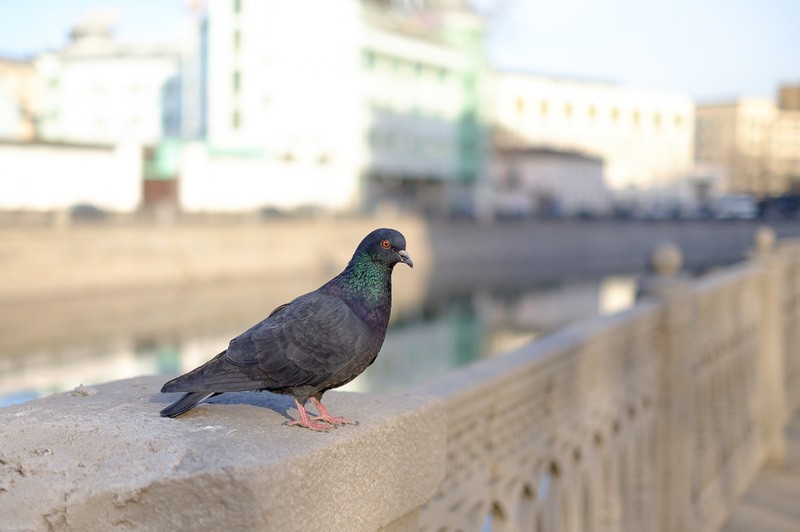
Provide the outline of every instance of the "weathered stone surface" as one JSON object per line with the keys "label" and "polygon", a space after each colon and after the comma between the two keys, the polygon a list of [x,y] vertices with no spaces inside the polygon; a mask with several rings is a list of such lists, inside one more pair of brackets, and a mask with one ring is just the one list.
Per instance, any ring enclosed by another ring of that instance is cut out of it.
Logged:
{"label": "weathered stone surface", "polygon": [[176,396],[156,393],[164,378],[142,377],[49,397],[0,410],[0,514],[4,529],[38,530],[43,529],[109,530],[113,527],[145,529],[310,530],[374,530],[400,519],[401,528],[416,527],[415,511],[433,495],[444,475],[445,425],[441,411],[432,399],[407,395],[373,395],[332,392],[325,396],[330,411],[362,422],[320,434],[282,424],[297,413],[290,398],[257,392],[223,395],[217,403],[204,405],[177,419],[160,418],[157,412]]}

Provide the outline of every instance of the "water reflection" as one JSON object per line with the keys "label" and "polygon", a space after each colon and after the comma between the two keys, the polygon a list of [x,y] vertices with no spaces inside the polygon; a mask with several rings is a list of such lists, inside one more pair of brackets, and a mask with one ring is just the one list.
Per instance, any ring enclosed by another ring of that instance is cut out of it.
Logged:
{"label": "water reflection", "polygon": [[[0,307],[0,406],[26,401],[42,395],[71,389],[81,384],[88,385],[145,374],[173,375],[195,368],[223,349],[231,338],[268,313],[275,306],[317,285],[316,279],[275,282],[252,282],[193,289],[154,291],[42,303],[33,302]],[[430,300],[417,302],[399,301],[381,354],[371,368],[343,389],[378,392],[396,391],[424,381],[480,358],[495,355],[517,347],[546,332],[586,317],[623,309],[633,303],[636,281],[632,274],[591,280],[575,280],[543,285],[515,286],[472,286],[432,295]]]}

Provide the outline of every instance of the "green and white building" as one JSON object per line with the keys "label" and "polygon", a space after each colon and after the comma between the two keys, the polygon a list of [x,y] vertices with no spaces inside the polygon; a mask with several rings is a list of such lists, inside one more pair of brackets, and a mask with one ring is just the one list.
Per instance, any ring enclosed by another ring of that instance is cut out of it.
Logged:
{"label": "green and white building", "polygon": [[435,213],[476,206],[485,188],[488,148],[486,91],[488,69],[484,57],[484,22],[461,1],[407,2],[368,0],[217,0],[208,2],[204,18],[198,20],[198,48],[183,67],[200,76],[198,83],[183,83],[184,101],[195,102],[195,129],[181,132],[183,146],[178,169],[182,205],[189,210],[234,210],[264,207],[286,209],[314,206],[336,211],[370,211],[390,205],[402,210]]}

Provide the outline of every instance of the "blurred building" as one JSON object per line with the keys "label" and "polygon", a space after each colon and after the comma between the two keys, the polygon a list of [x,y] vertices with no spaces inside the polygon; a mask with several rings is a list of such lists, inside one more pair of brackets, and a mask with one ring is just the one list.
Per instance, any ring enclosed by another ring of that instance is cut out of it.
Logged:
{"label": "blurred building", "polygon": [[578,153],[542,148],[509,147],[496,149],[492,165],[492,178],[495,185],[495,207],[499,216],[509,217],[535,215],[540,216],[568,216],[585,215],[592,216],[608,214],[611,209],[610,193],[605,184],[603,174],[603,159]]}
{"label": "blurred building", "polygon": [[174,83],[179,68],[179,50],[175,44],[149,43],[122,43],[112,38],[113,17],[101,12],[92,12],[73,28],[68,46],[63,50],[41,54],[36,60],[39,82],[39,138],[50,141],[112,145],[125,142],[153,145],[164,136],[165,124],[179,120],[177,92],[169,90],[170,83]]}
{"label": "blurred building", "polygon": [[598,82],[570,80],[516,72],[497,72],[494,81],[494,115],[501,145],[529,146],[579,152],[604,159],[604,180],[616,195],[651,203],[669,199],[678,185],[686,182],[694,164],[694,104],[689,95],[677,92],[648,90]]}
{"label": "blurred building", "polygon": [[29,61],[6,58],[0,58],[0,139],[7,140],[27,141],[35,138],[36,90],[36,71],[33,63]]}
{"label": "blurred building", "polygon": [[96,145],[43,142],[0,141],[0,209],[17,210],[64,210],[81,205],[98,209],[125,212],[133,211],[139,206],[142,186],[142,151],[131,145]]}
{"label": "blurred building", "polygon": [[779,92],[779,107],[784,110],[789,110],[800,111],[800,84],[796,85],[785,85],[780,87]]}
{"label": "blurred building", "polygon": [[207,3],[206,18],[198,21],[197,60],[184,62],[201,81],[189,91],[194,102],[197,127],[183,129],[178,136],[184,141],[179,172],[182,204],[189,209],[226,210],[266,207],[284,209],[314,206],[335,210],[372,210],[389,203],[403,209],[440,213],[477,196],[485,179],[487,160],[485,90],[486,78],[482,21],[462,1],[404,2],[373,0],[298,0],[293,2],[222,0]]}
{"label": "blurred building", "polygon": [[732,102],[697,106],[696,156],[699,164],[715,164],[720,170],[723,191],[764,196],[800,191],[800,86],[790,87],[781,88],[779,103],[767,98],[743,98]]}
{"label": "blurred building", "polygon": [[79,207],[99,210],[132,211],[145,204],[155,188],[147,183],[155,165],[147,159],[162,142],[167,132],[181,125],[180,48],[175,44],[143,43],[121,43],[112,36],[113,15],[95,10],[73,27],[68,45],[64,49],[42,53],[31,62],[0,60],[0,141],[0,155],[5,171],[0,182],[0,209],[62,210]]}

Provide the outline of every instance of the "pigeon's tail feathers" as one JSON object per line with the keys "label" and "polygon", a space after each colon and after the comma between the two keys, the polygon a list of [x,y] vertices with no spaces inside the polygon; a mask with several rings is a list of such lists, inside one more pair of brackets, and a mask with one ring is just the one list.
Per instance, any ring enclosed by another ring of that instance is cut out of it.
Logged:
{"label": "pigeon's tail feathers", "polygon": [[232,392],[274,388],[274,383],[265,379],[261,380],[252,376],[254,372],[263,372],[259,369],[256,361],[245,361],[238,364],[231,362],[226,355],[227,349],[201,366],[185,374],[166,382],[161,389],[162,393],[186,392],[193,393]]}
{"label": "pigeon's tail feathers", "polygon": [[173,418],[182,414],[195,407],[199,403],[205,399],[219,394],[218,393],[210,392],[189,392],[178,400],[162,410],[159,414],[163,417],[169,417]]}

